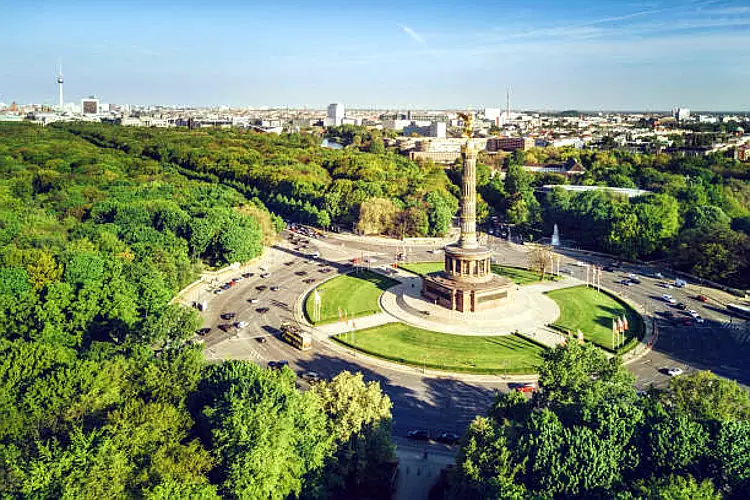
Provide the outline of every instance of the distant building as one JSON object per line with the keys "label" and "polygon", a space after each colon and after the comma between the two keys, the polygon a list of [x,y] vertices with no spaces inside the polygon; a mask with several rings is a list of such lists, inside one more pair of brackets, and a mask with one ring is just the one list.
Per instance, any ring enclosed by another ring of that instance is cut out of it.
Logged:
{"label": "distant building", "polygon": [[690,110],[687,108],[675,108],[673,111],[673,116],[675,120],[679,121],[683,121],[690,117]]}
{"label": "distant building", "polygon": [[490,137],[487,142],[487,151],[490,153],[501,151],[510,151],[521,150],[525,151],[535,146],[535,142],[533,138],[517,137]]}
{"label": "distant building", "polygon": [[742,145],[744,146],[740,146],[737,150],[737,159],[740,161],[746,162],[750,162],[750,145]]}
{"label": "distant building", "polygon": [[592,186],[570,185],[545,185],[540,188],[541,191],[550,191],[557,187],[561,188],[567,191],[576,192],[583,192],[597,190],[606,191],[626,196],[629,198],[643,195],[651,193],[650,191],[638,189],[612,187],[606,186]]}
{"label": "distant building", "polygon": [[559,164],[526,164],[522,166],[527,172],[542,173],[553,173],[563,175],[569,177],[585,174],[585,169],[578,161],[573,158],[569,158],[566,162]]}
{"label": "distant building", "polygon": [[403,135],[408,136],[414,134],[425,137],[436,138],[446,138],[447,127],[445,122],[432,122],[426,126],[421,126],[413,121],[403,129]]}
{"label": "distant building", "polygon": [[446,114],[440,113],[434,113],[419,111],[409,111],[407,114],[406,119],[416,121],[439,122],[447,123],[450,121],[450,117]]}
{"label": "distant building", "polygon": [[345,117],[345,108],[343,104],[339,103],[333,103],[328,106],[327,111],[327,116],[325,122],[325,126],[338,126],[342,125]]}
{"label": "distant building", "polygon": [[99,99],[94,97],[87,98],[81,99],[81,113],[84,115],[95,115],[99,113]]}

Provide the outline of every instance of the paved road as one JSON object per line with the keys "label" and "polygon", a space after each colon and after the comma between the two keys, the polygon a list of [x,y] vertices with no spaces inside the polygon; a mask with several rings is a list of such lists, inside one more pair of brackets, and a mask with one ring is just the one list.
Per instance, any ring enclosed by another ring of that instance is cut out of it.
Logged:
{"label": "paved road", "polygon": [[[283,232],[283,240],[267,253],[263,263],[249,270],[255,274],[219,296],[204,291],[201,298],[210,300],[208,310],[204,313],[205,325],[213,330],[204,340],[208,359],[240,358],[250,359],[264,366],[270,360],[286,359],[297,373],[313,371],[329,378],[343,370],[361,371],[367,380],[377,380],[393,401],[394,435],[403,437],[410,428],[425,428],[436,434],[442,431],[461,433],[474,416],[487,410],[497,391],[508,391],[507,385],[500,377],[491,381],[465,382],[448,377],[424,376],[417,368],[387,368],[325,342],[316,342],[314,350],[302,353],[278,339],[278,328],[282,321],[293,321],[295,302],[302,293],[315,284],[305,284],[303,279],[314,278],[317,282],[349,269],[349,260],[354,257],[367,257],[376,261],[372,265],[388,265],[403,248],[391,245],[379,245],[330,237],[324,240],[308,240],[307,248],[289,242],[290,233]],[[750,353],[750,333],[744,329],[744,320],[738,330],[734,319],[731,328],[726,328],[730,320],[720,304],[704,304],[692,299],[696,291],[680,289],[665,290],[657,285],[661,280],[642,278],[642,284],[626,287],[615,283],[630,272],[644,274],[644,269],[626,269],[604,274],[601,284],[644,306],[650,315],[672,308],[660,298],[666,292],[697,310],[707,321],[702,325],[676,327],[658,319],[659,340],[651,352],[628,367],[636,374],[640,386],[665,385],[669,378],[659,369],[678,366],[688,371],[709,368],[718,374],[735,379],[746,385],[750,382],[750,371],[743,363]],[[527,265],[526,248],[491,237],[487,244],[495,250],[496,262],[523,266]],[[434,245],[410,246],[406,251],[409,261],[441,260],[442,254]],[[585,279],[585,269],[575,265],[576,259],[592,262],[592,258],[581,259],[573,255],[562,258],[562,268],[570,270],[574,277]],[[226,332],[219,331],[218,325],[247,320],[248,326],[240,331],[232,327]],[[234,312],[237,316],[230,321],[222,319],[220,314]],[[267,278],[260,278],[262,264],[272,275]],[[311,259],[313,252],[320,252],[320,259]],[[263,314],[256,310],[266,306],[269,310]],[[271,291],[270,286],[279,286],[279,291]],[[263,285],[270,288],[261,291],[256,288]],[[320,271],[327,268],[333,269],[328,274]],[[259,303],[251,304],[249,299],[257,299]],[[597,264],[608,264],[600,259]]]}

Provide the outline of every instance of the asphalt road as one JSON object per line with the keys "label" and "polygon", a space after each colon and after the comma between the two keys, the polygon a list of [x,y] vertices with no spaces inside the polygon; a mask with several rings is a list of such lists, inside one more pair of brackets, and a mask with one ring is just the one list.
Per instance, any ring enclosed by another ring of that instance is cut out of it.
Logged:
{"label": "asphalt road", "polygon": [[[323,280],[349,269],[349,260],[355,257],[374,259],[373,265],[388,265],[404,247],[341,239],[333,235],[324,240],[308,239],[307,249],[289,241],[290,232],[285,231],[280,242],[273,248],[266,270],[272,274],[267,279],[259,276],[264,270],[259,267],[249,270],[255,274],[218,296],[205,290],[199,299],[208,301],[208,310],[204,313],[204,325],[212,330],[203,340],[207,358],[242,357],[264,365],[269,361],[286,360],[298,374],[311,370],[328,379],[343,370],[363,372],[366,380],[377,380],[393,402],[394,435],[404,437],[409,429],[427,429],[434,435],[447,431],[461,434],[474,416],[485,412],[497,392],[508,391],[507,383],[500,378],[491,382],[466,382],[449,377],[424,376],[417,368],[401,368],[395,369],[371,362],[326,342],[316,342],[312,351],[300,352],[277,338],[281,321],[294,321],[294,305],[301,293]],[[671,308],[678,317],[680,313],[661,299],[662,294],[669,293],[699,312],[707,321],[702,325],[676,327],[658,318],[659,339],[650,353],[629,365],[641,387],[665,385],[670,378],[660,370],[671,367],[679,367],[685,370],[708,369],[746,385],[750,382],[750,370],[743,363],[750,353],[750,333],[735,327],[736,319],[728,329],[730,319],[720,304],[704,304],[693,299],[695,291],[680,289],[667,290],[658,286],[660,280],[642,277],[642,284],[626,287],[615,283],[632,271],[644,277],[645,269],[626,269],[603,274],[602,285],[643,305],[650,316]],[[527,257],[523,247],[491,237],[487,243],[494,251],[497,263],[526,266]],[[409,261],[442,260],[442,254],[438,246],[410,246],[406,253]],[[585,269],[574,265],[577,260],[593,261],[590,257],[581,258],[571,255],[562,258],[561,267],[581,279],[585,279]],[[217,326],[245,320],[249,325],[241,330],[231,327],[224,333]],[[232,320],[221,319],[221,314],[236,313]],[[306,278],[315,278],[315,284],[303,283]],[[315,251],[320,252],[320,259],[310,258]],[[266,306],[269,311],[262,313],[256,310]],[[270,291],[271,286],[279,286],[279,291]],[[325,268],[332,268],[328,274],[320,271]],[[231,351],[234,345],[238,346],[236,355]],[[269,288],[257,290],[262,284]],[[223,354],[216,356],[220,346]],[[609,264],[600,259],[598,264]]]}

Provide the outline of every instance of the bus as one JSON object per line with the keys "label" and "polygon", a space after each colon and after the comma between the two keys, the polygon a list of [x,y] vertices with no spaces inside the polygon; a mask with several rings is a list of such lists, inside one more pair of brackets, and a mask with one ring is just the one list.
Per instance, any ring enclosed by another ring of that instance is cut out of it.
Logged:
{"label": "bus", "polygon": [[732,313],[738,316],[743,318],[750,319],[750,308],[744,306],[733,304],[727,304],[727,309]]}
{"label": "bus", "polygon": [[281,326],[282,338],[285,342],[302,351],[306,351],[312,349],[312,340],[311,335],[295,324],[288,322],[282,322]]}

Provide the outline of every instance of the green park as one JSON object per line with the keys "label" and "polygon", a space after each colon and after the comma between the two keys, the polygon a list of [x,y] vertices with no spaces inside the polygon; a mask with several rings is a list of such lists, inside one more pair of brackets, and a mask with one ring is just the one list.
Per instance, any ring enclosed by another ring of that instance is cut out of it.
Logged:
{"label": "green park", "polygon": [[318,325],[340,320],[339,313],[345,314],[348,319],[379,313],[380,309],[378,302],[379,298],[383,291],[397,284],[397,281],[374,272],[363,270],[340,276],[327,281],[316,288],[321,299],[319,315],[315,311],[315,293],[308,294],[305,301],[305,313],[309,322]]}
{"label": "green park", "polygon": [[583,286],[576,286],[551,291],[546,294],[557,303],[561,312],[560,317],[551,326],[565,333],[577,334],[578,329],[584,334],[584,338],[598,346],[608,350],[612,350],[613,344],[613,319],[626,316],[629,329],[620,345],[618,352],[630,349],[642,335],[644,330],[643,320],[638,312],[624,302],[608,293]]}
{"label": "green park", "polygon": [[456,335],[429,331],[401,323],[390,323],[383,325],[354,332],[341,334],[335,337],[338,342],[372,355],[405,364],[424,368],[458,372],[506,374],[534,373],[541,360],[540,355],[545,348],[518,335],[479,336]]}

